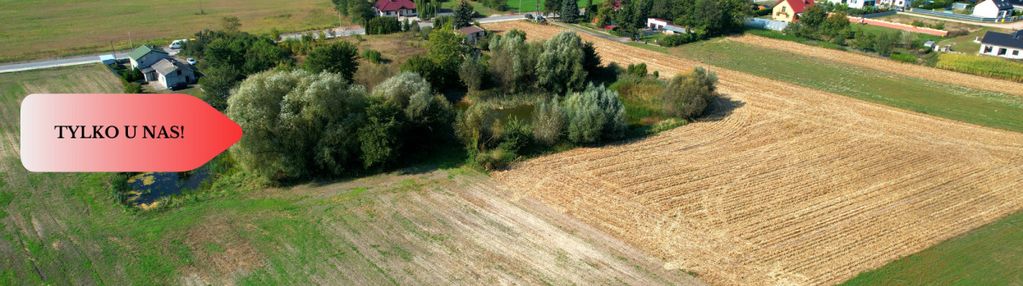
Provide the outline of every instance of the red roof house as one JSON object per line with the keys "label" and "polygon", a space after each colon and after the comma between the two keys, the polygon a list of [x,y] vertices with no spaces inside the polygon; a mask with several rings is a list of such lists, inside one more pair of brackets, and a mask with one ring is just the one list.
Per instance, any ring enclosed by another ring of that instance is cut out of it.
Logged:
{"label": "red roof house", "polygon": [[814,5],[814,0],[779,0],[773,9],[772,14],[772,18],[773,20],[789,22],[797,21],[799,16],[805,9]]}
{"label": "red roof house", "polygon": [[412,0],[377,0],[374,5],[374,9],[378,14],[380,16],[392,16],[390,17],[399,16],[408,17],[417,15],[416,6]]}

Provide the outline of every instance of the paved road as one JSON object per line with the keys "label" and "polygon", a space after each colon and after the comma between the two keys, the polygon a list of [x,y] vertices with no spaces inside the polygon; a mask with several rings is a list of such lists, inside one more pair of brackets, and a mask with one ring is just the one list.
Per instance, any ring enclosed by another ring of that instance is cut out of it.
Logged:
{"label": "paved road", "polygon": [[[55,59],[41,60],[27,62],[6,64],[0,65],[0,73],[14,72],[21,71],[50,68],[57,67],[99,63],[101,55],[108,55],[109,53],[99,54]],[[118,59],[127,57],[127,53],[122,52],[117,54]]]}

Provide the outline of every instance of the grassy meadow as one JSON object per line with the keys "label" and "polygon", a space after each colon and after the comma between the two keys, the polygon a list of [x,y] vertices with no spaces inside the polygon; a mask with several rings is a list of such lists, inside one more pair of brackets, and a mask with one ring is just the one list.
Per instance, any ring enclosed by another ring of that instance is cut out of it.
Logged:
{"label": "grassy meadow", "polygon": [[4,19],[4,25],[0,25],[0,62],[18,61],[75,54],[106,52],[110,50],[112,45],[117,49],[125,49],[151,40],[187,38],[203,28],[219,28],[222,17],[235,16],[240,19],[243,31],[258,32],[269,32],[273,27],[282,31],[300,30],[339,25],[339,19],[329,0],[297,0],[284,2],[271,0],[185,0],[181,1],[127,0],[60,0],[50,1],[4,0],[0,6],[0,19]]}
{"label": "grassy meadow", "polygon": [[873,102],[922,113],[975,124],[1009,130],[1023,132],[1023,98],[999,93],[978,90],[894,74],[887,74],[876,70],[849,66],[816,58],[724,40],[710,40],[668,49],[654,48],[682,57],[721,67]]}
{"label": "grassy meadow", "polygon": [[1023,272],[1019,263],[1023,257],[1023,213],[1017,213],[996,222],[907,257],[902,258],[875,270],[863,273],[842,284],[846,286],[869,285],[1023,285]]}

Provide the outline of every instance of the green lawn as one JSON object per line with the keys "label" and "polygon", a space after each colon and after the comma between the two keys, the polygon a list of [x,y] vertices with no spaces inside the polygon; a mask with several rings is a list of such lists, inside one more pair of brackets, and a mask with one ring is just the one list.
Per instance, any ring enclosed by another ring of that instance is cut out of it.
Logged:
{"label": "green lawn", "polygon": [[923,251],[895,261],[875,270],[863,273],[843,284],[848,286],[861,285],[1023,285],[1023,212],[1002,219],[994,223],[970,232],[964,235],[944,242]]}
{"label": "green lawn", "polygon": [[884,73],[876,70],[847,66],[821,59],[724,40],[711,40],[664,50],[675,55],[700,61],[708,64],[848,96],[864,100],[960,121],[1014,131],[1023,132],[1023,98],[999,93],[978,90],[910,77]]}
{"label": "green lawn", "polygon": [[241,20],[242,30],[256,32],[268,32],[272,27],[284,31],[299,30],[338,25],[339,19],[329,0],[301,0],[287,1],[285,6],[281,1],[269,0],[193,0],[171,1],[141,0],[59,0],[49,1],[5,0],[0,2],[0,18],[5,21],[0,27],[0,62],[109,51],[112,44],[118,49],[128,48],[133,43],[137,45],[149,40],[187,38],[203,28],[219,28],[222,17],[235,16]]}
{"label": "green lawn", "polygon": [[[512,11],[529,12],[543,10],[544,6],[544,0],[507,0],[507,4]],[[588,0],[578,0],[578,4],[580,8],[585,8]],[[592,0],[592,4],[596,5],[604,2],[604,0]]]}

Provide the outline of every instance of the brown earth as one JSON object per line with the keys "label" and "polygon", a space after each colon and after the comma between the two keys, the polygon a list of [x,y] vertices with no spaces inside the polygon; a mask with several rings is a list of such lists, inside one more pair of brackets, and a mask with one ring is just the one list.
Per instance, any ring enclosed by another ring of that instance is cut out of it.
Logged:
{"label": "brown earth", "polygon": [[803,55],[834,61],[840,63],[873,69],[883,72],[896,74],[979,89],[1023,96],[1023,83],[984,77],[924,66],[899,62],[887,59],[854,53],[806,45],[793,42],[751,35],[740,36],[727,38],[730,40],[762,47],[781,50]]}
{"label": "brown earth", "polygon": [[[719,76],[722,98],[713,105],[714,114],[703,120],[635,142],[596,148],[582,148],[529,160],[493,177],[525,195],[534,197],[668,261],[667,266],[697,272],[703,280],[715,285],[831,285],[996,220],[1023,207],[1023,135],[922,115],[716,67],[708,67]],[[603,60],[621,64],[646,63],[648,68],[669,76],[703,64],[582,34],[583,39],[594,42]],[[519,22],[487,24],[486,28],[504,31],[515,28],[526,31],[530,40],[545,39],[563,31],[559,28]]]}

